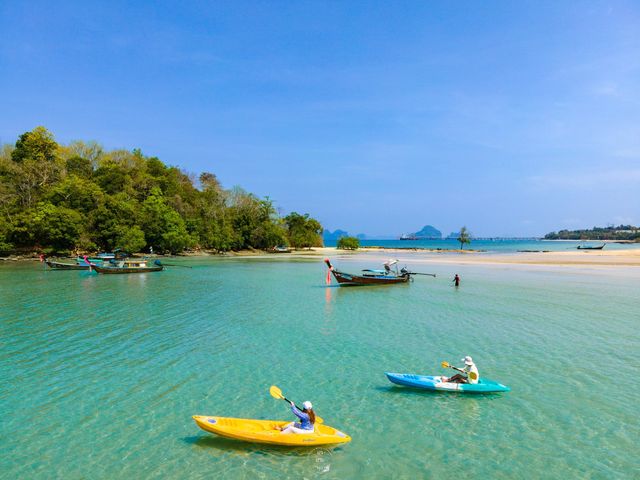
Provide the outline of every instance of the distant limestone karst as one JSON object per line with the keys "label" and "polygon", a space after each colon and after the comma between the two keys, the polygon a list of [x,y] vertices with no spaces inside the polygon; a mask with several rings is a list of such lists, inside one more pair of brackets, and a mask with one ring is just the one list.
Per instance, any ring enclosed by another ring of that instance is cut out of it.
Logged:
{"label": "distant limestone karst", "polygon": [[425,225],[420,231],[413,233],[405,234],[400,237],[401,240],[416,240],[421,239],[434,240],[438,240],[442,239],[442,233],[434,227],[430,225]]}
{"label": "distant limestone karst", "polygon": [[329,243],[332,244],[337,242],[341,238],[350,236],[348,232],[340,229],[336,229],[333,233],[329,230],[324,230],[323,235],[323,240],[325,244]]}

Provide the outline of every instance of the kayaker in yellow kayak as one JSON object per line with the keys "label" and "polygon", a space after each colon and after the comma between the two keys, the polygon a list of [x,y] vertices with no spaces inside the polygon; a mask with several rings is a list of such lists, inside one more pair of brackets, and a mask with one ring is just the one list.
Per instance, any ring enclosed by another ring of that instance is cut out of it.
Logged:
{"label": "kayaker in yellow kayak", "polygon": [[451,366],[451,368],[459,371],[459,373],[449,378],[443,376],[441,381],[450,383],[477,384],[479,379],[479,375],[477,367],[470,356],[464,356],[466,357],[460,360],[463,361],[465,366],[461,369],[456,367]]}
{"label": "kayaker in yellow kayak", "polygon": [[298,409],[294,402],[290,401],[291,409],[294,414],[299,418],[300,422],[290,423],[281,428],[282,433],[308,434],[314,432],[314,426],[316,419],[316,417],[311,401],[304,401],[302,411]]}

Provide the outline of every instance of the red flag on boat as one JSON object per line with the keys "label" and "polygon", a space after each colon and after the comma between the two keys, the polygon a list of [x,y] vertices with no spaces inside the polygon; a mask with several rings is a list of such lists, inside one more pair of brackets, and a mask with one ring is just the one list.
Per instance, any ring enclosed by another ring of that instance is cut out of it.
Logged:
{"label": "red flag on boat", "polygon": [[331,273],[332,267],[330,263],[328,257],[327,259],[326,257],[325,262],[328,268],[326,280],[326,284],[329,285],[331,282]]}

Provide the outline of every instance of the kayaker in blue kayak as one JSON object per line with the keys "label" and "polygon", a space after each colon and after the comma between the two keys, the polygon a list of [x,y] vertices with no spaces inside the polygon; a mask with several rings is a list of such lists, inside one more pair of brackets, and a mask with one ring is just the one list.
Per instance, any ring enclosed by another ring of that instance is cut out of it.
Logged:
{"label": "kayaker in blue kayak", "polygon": [[[466,356],[460,361],[463,361],[465,366],[461,369],[455,367],[451,367],[461,372],[449,378],[443,376],[441,381],[451,383],[478,384],[479,376],[478,370],[471,356]],[[475,373],[475,375],[470,375],[471,373]]]}
{"label": "kayaker in blue kayak", "polygon": [[300,422],[293,422],[281,428],[282,433],[308,434],[313,432],[316,418],[311,401],[305,401],[303,404],[303,409],[302,411],[298,409],[294,402],[290,402],[292,412],[299,418]]}

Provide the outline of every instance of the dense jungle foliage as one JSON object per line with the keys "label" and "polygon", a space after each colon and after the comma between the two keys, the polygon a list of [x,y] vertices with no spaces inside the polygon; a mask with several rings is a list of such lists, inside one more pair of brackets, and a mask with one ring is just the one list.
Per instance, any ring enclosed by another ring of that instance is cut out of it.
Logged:
{"label": "dense jungle foliage", "polygon": [[593,229],[575,230],[562,230],[555,232],[548,233],[544,238],[554,240],[558,239],[571,240],[619,240],[640,242],[640,228],[630,225],[618,225],[620,226],[593,227]]}
{"label": "dense jungle foliage", "polygon": [[139,149],[106,151],[96,142],[75,141],[65,146],[57,143],[52,133],[42,126],[21,135],[14,145],[4,145],[0,150],[0,254],[37,251],[52,253],[122,249],[131,252],[153,251],[160,253],[179,253],[187,249],[207,249],[221,252],[251,248],[269,249],[279,245],[289,245],[298,248],[322,245],[322,226],[314,219],[294,212],[281,218],[269,197],[262,199],[237,187],[230,190],[223,189],[215,175],[205,172],[197,178],[162,162],[158,158],[145,156]]}

